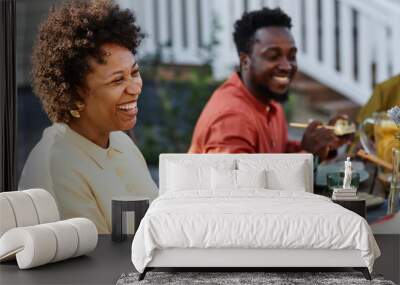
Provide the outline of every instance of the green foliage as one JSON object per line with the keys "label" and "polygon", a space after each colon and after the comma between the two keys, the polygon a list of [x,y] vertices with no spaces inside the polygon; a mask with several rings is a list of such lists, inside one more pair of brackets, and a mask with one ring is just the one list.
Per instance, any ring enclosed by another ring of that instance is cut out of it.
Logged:
{"label": "green foliage", "polygon": [[137,143],[149,164],[157,164],[159,153],[182,153],[187,152],[190,146],[193,131],[198,118],[201,112],[212,93],[219,83],[213,80],[210,73],[195,71],[191,71],[185,80],[173,81],[164,81],[166,80],[153,81],[154,87],[154,93],[150,94],[145,94],[145,96],[154,96],[153,101],[144,102],[143,104],[148,104],[146,114],[147,117],[138,122],[138,126],[134,130]]}
{"label": "green foliage", "polygon": [[294,109],[297,103],[298,97],[297,95],[291,92],[290,91],[289,96],[287,102],[284,103],[283,106],[286,118],[287,121],[290,122],[292,120],[293,114]]}
{"label": "green foliage", "polygon": [[220,83],[213,81],[210,68],[215,58],[215,48],[219,45],[217,33],[222,29],[218,19],[213,13],[211,28],[211,36],[208,42],[202,42],[198,54],[199,58],[203,61],[205,66],[188,68],[170,65],[167,69],[161,63],[166,62],[176,62],[175,55],[172,51],[172,44],[171,39],[157,46],[155,53],[146,56],[140,60],[141,74],[144,81],[144,87],[140,101],[138,123],[134,130],[135,140],[149,164],[158,164],[158,157],[160,153],[178,153],[187,152],[190,146],[193,131],[198,118],[213,91]]}

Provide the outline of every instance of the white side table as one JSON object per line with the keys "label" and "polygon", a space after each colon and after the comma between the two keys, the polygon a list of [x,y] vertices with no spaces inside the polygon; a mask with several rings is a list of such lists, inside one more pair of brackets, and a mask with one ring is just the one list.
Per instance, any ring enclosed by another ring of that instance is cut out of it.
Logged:
{"label": "white side table", "polygon": [[118,196],[112,198],[112,241],[122,241],[126,239],[126,234],[123,233],[123,229],[126,222],[126,219],[124,213],[125,212],[133,211],[135,215],[135,231],[136,231],[149,206],[149,197],[133,196]]}

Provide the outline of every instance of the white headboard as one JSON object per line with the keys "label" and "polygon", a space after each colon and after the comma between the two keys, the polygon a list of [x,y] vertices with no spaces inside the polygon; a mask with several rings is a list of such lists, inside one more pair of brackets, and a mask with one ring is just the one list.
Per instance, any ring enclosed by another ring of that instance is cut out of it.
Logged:
{"label": "white headboard", "polygon": [[[234,161],[237,167],[238,162],[248,160],[262,161],[272,165],[278,162],[288,162],[289,165],[292,162],[304,162],[304,167],[306,182],[306,191],[313,193],[313,155],[304,153],[288,154],[174,154],[170,154],[160,154],[159,165],[159,194],[165,194],[167,182],[167,168],[169,162],[178,161],[187,161],[200,160],[202,163],[207,162],[213,163],[214,162],[230,160]],[[287,177],[285,178],[289,179],[292,177]]]}

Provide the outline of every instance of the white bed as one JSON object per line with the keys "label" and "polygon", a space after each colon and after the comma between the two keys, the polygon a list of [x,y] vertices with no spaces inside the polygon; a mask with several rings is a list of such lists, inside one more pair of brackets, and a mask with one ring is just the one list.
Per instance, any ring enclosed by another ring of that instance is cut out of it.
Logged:
{"label": "white bed", "polygon": [[313,194],[313,169],[312,154],[209,154],[205,155],[185,154],[161,154],[160,159],[160,196],[153,202],[141,223],[132,243],[132,261],[137,270],[142,273],[140,279],[144,278],[146,271],[156,267],[294,267],[353,267],[362,270],[366,278],[370,278],[374,260],[381,254],[367,222],[356,214],[332,202],[328,198]]}

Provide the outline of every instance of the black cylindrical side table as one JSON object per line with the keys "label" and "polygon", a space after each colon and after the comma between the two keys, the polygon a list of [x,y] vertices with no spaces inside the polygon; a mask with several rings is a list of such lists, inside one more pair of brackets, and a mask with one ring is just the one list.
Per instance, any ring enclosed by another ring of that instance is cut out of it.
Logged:
{"label": "black cylindrical side table", "polygon": [[122,241],[126,239],[126,235],[123,231],[124,226],[126,222],[124,212],[128,212],[133,211],[135,216],[135,231],[138,229],[140,222],[144,216],[149,206],[149,198],[145,197],[133,196],[120,196],[112,198],[112,241]]}
{"label": "black cylindrical side table", "polygon": [[366,218],[366,201],[363,199],[355,199],[353,200],[332,200],[333,202],[338,204],[345,208],[354,212],[360,215],[361,217]]}

